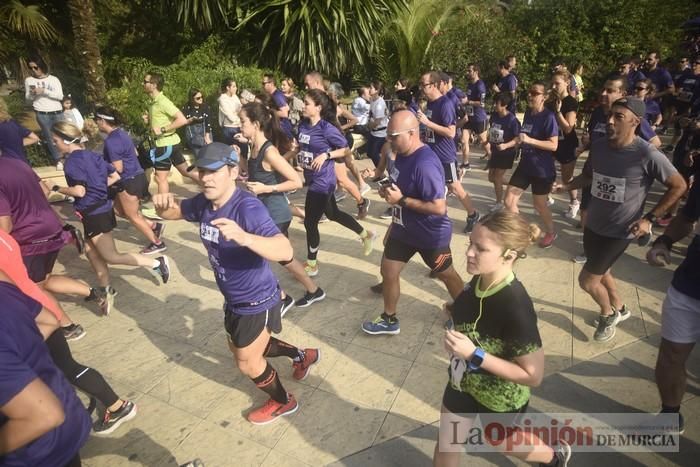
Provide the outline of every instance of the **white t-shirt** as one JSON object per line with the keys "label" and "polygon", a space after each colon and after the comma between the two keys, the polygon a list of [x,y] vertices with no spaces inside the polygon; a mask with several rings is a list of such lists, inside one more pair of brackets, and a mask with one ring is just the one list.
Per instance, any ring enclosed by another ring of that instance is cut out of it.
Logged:
{"label": "white t-shirt", "polygon": [[370,103],[363,98],[359,96],[354,99],[351,108],[351,112],[358,120],[358,125],[366,125],[368,122],[370,110]]}
{"label": "white t-shirt", "polygon": [[[62,103],[63,95],[62,86],[58,78],[52,75],[48,75],[42,78],[35,78],[31,76],[25,79],[25,99],[31,102],[34,110],[40,112],[54,112],[63,110]],[[31,93],[32,88],[43,89],[42,93],[36,95]]]}
{"label": "white t-shirt", "polygon": [[235,95],[229,96],[226,94],[221,94],[219,98],[218,97],[219,109],[218,119],[220,127],[232,127],[239,128],[241,124],[240,119],[238,114],[242,106],[239,98]]}
{"label": "white t-shirt", "polygon": [[371,131],[371,135],[377,137],[386,137],[387,133],[386,129],[388,125],[388,119],[386,103],[382,97],[379,97],[370,103],[370,117],[372,120],[377,119],[381,119],[379,123],[375,128],[377,129]]}

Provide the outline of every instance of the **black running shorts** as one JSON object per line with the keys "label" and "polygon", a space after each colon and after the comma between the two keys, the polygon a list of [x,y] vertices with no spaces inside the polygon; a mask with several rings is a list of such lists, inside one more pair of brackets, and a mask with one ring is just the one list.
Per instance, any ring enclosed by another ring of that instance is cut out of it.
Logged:
{"label": "black running shorts", "polygon": [[270,309],[264,310],[255,314],[240,314],[225,310],[224,323],[229,340],[236,348],[243,348],[249,346],[263,331],[266,326],[272,333],[280,333],[282,329],[281,314],[282,302],[280,301]]}
{"label": "black running shorts", "polygon": [[631,241],[630,239],[621,239],[604,236],[598,234],[589,229],[584,228],[583,237],[584,255],[585,253],[587,260],[583,267],[588,272],[595,275],[603,275],[617,260],[624,252]]}
{"label": "black running shorts", "polygon": [[386,259],[406,263],[413,257],[415,253],[419,253],[426,265],[435,273],[441,273],[448,269],[452,264],[452,254],[449,246],[427,249],[423,249],[413,246],[389,236],[384,249],[384,256]]}

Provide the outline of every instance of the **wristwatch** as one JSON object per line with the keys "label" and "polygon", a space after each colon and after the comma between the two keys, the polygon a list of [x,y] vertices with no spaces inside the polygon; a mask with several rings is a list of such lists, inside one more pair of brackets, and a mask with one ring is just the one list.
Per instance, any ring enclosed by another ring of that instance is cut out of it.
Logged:
{"label": "wristwatch", "polygon": [[326,154],[327,160],[330,160],[332,157],[330,152],[327,152]]}
{"label": "wristwatch", "polygon": [[402,207],[405,207],[407,203],[407,198],[406,196],[402,196],[398,201],[397,204]]}
{"label": "wristwatch", "polygon": [[651,211],[643,216],[643,218],[653,224],[656,222],[657,218],[656,214],[655,216]]}
{"label": "wristwatch", "polygon": [[484,357],[486,352],[480,347],[476,347],[472,356],[468,363],[468,368],[469,372],[478,370],[483,362]]}
{"label": "wristwatch", "polygon": [[161,134],[165,134],[166,132],[166,128],[164,127],[162,127],[160,128]]}

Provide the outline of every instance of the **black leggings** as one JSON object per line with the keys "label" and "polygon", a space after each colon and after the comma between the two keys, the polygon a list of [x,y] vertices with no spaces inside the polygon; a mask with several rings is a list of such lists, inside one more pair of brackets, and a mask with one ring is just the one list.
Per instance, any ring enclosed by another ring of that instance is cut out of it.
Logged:
{"label": "black leggings", "polygon": [[75,361],[61,329],[59,329],[52,334],[46,341],[51,356],[54,363],[64,374],[67,380],[73,385],[90,395],[98,399],[105,407],[109,407],[118,401],[119,397],[115,393],[100,373]]}
{"label": "black leggings", "polygon": [[323,214],[330,220],[338,223],[360,235],[365,230],[352,216],[340,210],[337,205],[333,191],[327,194],[308,191],[306,196],[304,225],[306,230],[307,242],[307,251],[309,260],[316,260],[317,255],[320,243],[320,235],[318,227],[319,222]]}

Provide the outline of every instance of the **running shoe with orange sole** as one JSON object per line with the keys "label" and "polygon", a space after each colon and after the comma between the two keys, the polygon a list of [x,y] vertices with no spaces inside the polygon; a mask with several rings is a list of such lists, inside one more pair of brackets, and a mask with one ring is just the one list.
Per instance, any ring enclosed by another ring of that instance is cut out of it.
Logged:
{"label": "running shoe with orange sole", "polygon": [[299,406],[293,395],[288,393],[288,402],[284,404],[278,402],[273,399],[269,399],[264,405],[251,411],[247,416],[249,422],[255,425],[265,425],[274,421],[280,417],[289,415],[297,411]]}
{"label": "running shoe with orange sole", "polygon": [[301,381],[307,378],[311,367],[319,362],[321,357],[321,353],[320,349],[312,349],[304,349],[304,354],[305,356],[303,360],[299,362],[293,362],[293,369],[294,367],[293,376],[295,380]]}

